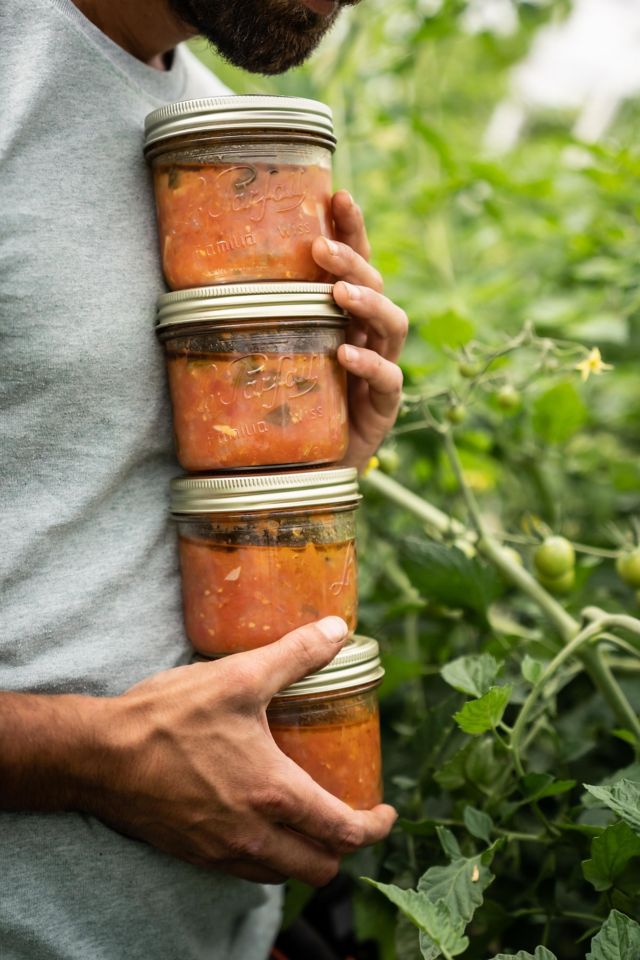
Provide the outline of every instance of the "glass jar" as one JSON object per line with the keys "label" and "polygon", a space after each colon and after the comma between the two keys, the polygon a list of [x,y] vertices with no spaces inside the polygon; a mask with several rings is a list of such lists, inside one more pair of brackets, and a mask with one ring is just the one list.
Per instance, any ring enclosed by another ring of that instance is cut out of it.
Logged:
{"label": "glass jar", "polygon": [[337,358],[337,348],[345,341],[347,319],[331,296],[331,286],[321,284],[260,284],[203,288],[164,295],[159,300],[158,333],[165,346],[178,461],[184,469],[190,472],[242,470],[272,466],[316,465],[341,461],[346,452],[349,438],[346,373]]}
{"label": "glass jar", "polygon": [[181,478],[172,482],[171,511],[178,524],[179,548],[185,626],[188,639],[198,652],[210,657],[258,648],[281,638],[294,628],[331,614],[342,617],[353,632],[357,617],[357,574],[355,528],[355,511],[360,499],[356,469],[347,468],[290,474],[257,474],[233,477]]}
{"label": "glass jar", "polygon": [[270,730],[279,748],[324,788],[355,809],[370,809],[382,801],[382,774],[379,715],[377,690],[384,672],[380,664],[378,643],[374,640],[355,636],[351,642],[342,648],[329,666],[291,686],[272,700],[267,712]]}
{"label": "glass jar", "polygon": [[292,97],[256,96],[228,96],[169,104],[151,113],[145,121],[145,154],[152,167],[163,270],[167,284],[174,290],[216,283],[273,280],[327,281],[330,277],[312,260],[311,244],[316,235],[333,236],[331,209],[332,181],[331,158],[335,146],[331,110],[320,102]]}

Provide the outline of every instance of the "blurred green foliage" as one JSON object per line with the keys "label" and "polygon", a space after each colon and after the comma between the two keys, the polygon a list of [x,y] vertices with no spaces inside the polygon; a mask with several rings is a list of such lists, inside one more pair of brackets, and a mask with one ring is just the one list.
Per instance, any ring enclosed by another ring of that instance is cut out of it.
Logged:
{"label": "blurred green foliage", "polygon": [[[488,156],[482,136],[493,110],[508,89],[509,69],[525,55],[535,31],[566,12],[565,3],[517,3],[520,27],[513,36],[469,35],[461,28],[464,0],[367,0],[347,13],[309,65],[281,78],[251,77],[221,63],[199,44],[196,50],[235,91],[288,93],[317,97],[333,106],[339,143],[334,166],[336,187],[348,187],[364,209],[374,253],[391,297],[407,310],[412,328],[403,360],[408,402],[380,461],[404,487],[468,526],[468,503],[438,427],[452,405],[464,404],[466,418],[453,430],[464,486],[476,498],[487,528],[519,551],[516,563],[531,571],[534,545],[552,531],[594,549],[578,550],[576,585],[561,602],[579,624],[588,605],[636,616],[638,600],[615,571],[615,553],[637,541],[640,509],[640,283],[640,150],[636,144],[638,105],[626,104],[606,141],[592,148],[571,141],[569,117],[548,113],[533,118],[520,144],[503,159]],[[522,705],[566,639],[536,601],[477,553],[472,540],[457,529],[435,532],[371,483],[361,514],[361,631],[379,638],[388,670],[382,693],[387,798],[400,809],[401,822],[384,849],[355,858],[350,869],[396,887],[389,897],[422,928],[420,939],[405,915],[399,921],[377,891],[359,885],[355,910],[362,939],[375,941],[381,960],[445,956],[436,944],[439,930],[453,955],[478,960],[499,954],[541,958],[632,960],[640,932],[640,829],[631,814],[640,776],[637,736],[575,658],[562,663],[533,707],[520,752],[523,772],[513,758],[512,737]],[[622,695],[636,712],[640,703],[640,667],[636,640],[622,630],[627,647],[604,650]],[[613,369],[583,381],[575,367],[596,345]],[[536,337],[501,355],[506,343],[526,328]],[[615,783],[631,784],[615,806],[606,792]]]}

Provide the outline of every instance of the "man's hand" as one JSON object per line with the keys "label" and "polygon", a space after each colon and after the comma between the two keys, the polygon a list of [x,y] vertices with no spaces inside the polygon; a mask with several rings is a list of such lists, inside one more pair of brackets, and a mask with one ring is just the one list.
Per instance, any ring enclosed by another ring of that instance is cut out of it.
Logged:
{"label": "man's hand", "polygon": [[82,810],[94,814],[121,832],[195,864],[222,870],[253,881],[278,883],[291,876],[314,885],[326,884],[337,872],[342,855],[386,837],[396,818],[394,809],[382,804],[370,811],[354,811],[320,787],[277,748],[267,725],[266,707],[275,693],[331,661],[346,639],[347,627],[340,618],[330,617],[294,631],[276,643],[251,652],[168,670],[140,683],[118,698],[31,696],[27,694],[0,694],[0,755],[0,806],[11,809]]}
{"label": "man's hand", "polygon": [[349,374],[350,442],[344,463],[361,469],[365,467],[395,422],[400,404],[402,387],[402,372],[396,363],[408,331],[408,320],[405,312],[383,295],[383,281],[378,271],[369,264],[370,247],[361,211],[346,191],[339,191],[332,198],[332,212],[336,230],[336,243],[319,237],[313,242],[312,253],[317,263],[339,280],[334,287],[334,300],[352,316],[346,344],[338,350],[338,358]]}

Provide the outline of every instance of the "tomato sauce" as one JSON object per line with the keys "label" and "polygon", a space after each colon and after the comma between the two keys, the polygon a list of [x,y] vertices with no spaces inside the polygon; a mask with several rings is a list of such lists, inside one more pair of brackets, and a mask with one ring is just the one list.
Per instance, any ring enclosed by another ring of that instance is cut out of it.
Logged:
{"label": "tomato sauce", "polygon": [[267,280],[299,280],[324,283],[330,277],[313,261],[310,244],[316,236],[334,236],[331,212],[331,171],[329,166],[251,162],[212,164],[166,164],[160,159],[154,163],[153,173],[163,269],[166,281],[172,290],[221,283]]}
{"label": "tomato sauce", "polygon": [[337,462],[345,455],[348,442],[348,414],[346,396],[346,373],[333,354],[235,353],[201,355],[168,353],[167,361],[178,460],[184,469],[191,472],[294,464],[314,464]]}
{"label": "tomato sauce", "polygon": [[355,543],[353,539],[332,543],[315,543],[308,539],[300,527],[300,545],[285,544],[275,545],[254,544],[236,545],[193,539],[181,533],[179,543],[185,625],[187,636],[195,649],[207,656],[239,652],[263,646],[279,639],[294,628],[329,615],[341,616],[347,623],[352,633],[355,628],[357,608],[357,576]]}
{"label": "tomato sauce", "polygon": [[[359,694],[340,698],[327,703],[325,711],[318,716],[313,708],[310,717],[305,717],[306,710],[314,701],[298,700],[296,705],[279,702],[276,708],[268,713],[270,729],[276,743],[283,752],[302,768],[322,787],[355,809],[370,809],[382,801],[381,756],[379,714],[376,697]],[[287,713],[291,716],[287,723]]]}

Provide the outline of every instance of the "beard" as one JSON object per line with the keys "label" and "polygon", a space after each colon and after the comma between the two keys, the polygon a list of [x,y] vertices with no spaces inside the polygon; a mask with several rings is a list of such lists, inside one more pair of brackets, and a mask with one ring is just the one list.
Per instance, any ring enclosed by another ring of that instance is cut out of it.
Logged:
{"label": "beard", "polygon": [[313,51],[334,23],[342,6],[355,4],[360,0],[341,0],[332,14],[321,16],[304,6],[301,0],[169,0],[169,7],[180,20],[206,38],[228,62],[251,72],[265,74],[278,74],[302,63]]}

